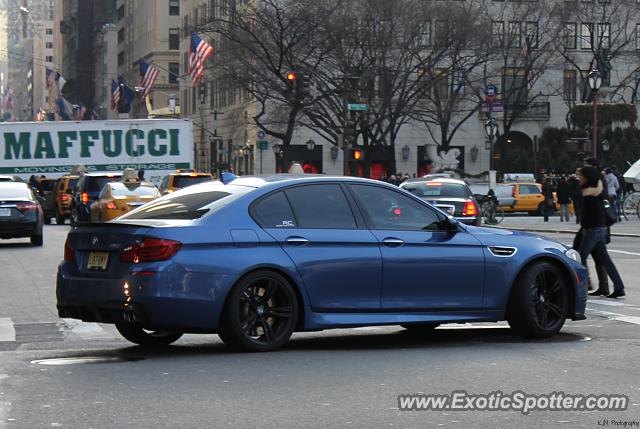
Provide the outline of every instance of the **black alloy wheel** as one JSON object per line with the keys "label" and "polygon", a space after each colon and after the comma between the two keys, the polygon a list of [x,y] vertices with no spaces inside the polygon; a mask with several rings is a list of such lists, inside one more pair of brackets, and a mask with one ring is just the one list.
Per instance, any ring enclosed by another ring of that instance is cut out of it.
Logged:
{"label": "black alloy wheel", "polygon": [[145,347],[157,347],[166,346],[178,340],[183,335],[181,332],[177,332],[161,330],[147,330],[140,327],[124,323],[116,323],[115,326],[118,331],[124,338],[133,343]]}
{"label": "black alloy wheel", "polygon": [[507,310],[507,319],[513,330],[527,337],[547,337],[559,332],[566,320],[569,306],[569,292],[566,278],[557,266],[549,262],[538,262],[528,267],[518,279],[512,291]]}
{"label": "black alloy wheel", "polygon": [[241,279],[230,292],[223,312],[218,333],[222,340],[231,348],[242,351],[261,352],[274,350],[284,345],[289,339],[295,328],[298,315],[298,308],[296,296],[293,288],[289,281],[279,274],[269,271],[259,271],[250,274]]}

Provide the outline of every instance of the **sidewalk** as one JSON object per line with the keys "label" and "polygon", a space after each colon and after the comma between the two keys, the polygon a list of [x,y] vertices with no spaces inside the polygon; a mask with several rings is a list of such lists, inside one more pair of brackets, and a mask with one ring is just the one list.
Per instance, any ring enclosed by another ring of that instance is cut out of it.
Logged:
{"label": "sidewalk", "polygon": [[[570,222],[560,222],[559,216],[550,217],[548,222],[544,222],[543,216],[511,216],[507,215],[501,223],[496,227],[508,229],[546,233],[563,233],[574,234],[579,230],[580,226],[575,223],[575,218]],[[640,221],[636,218],[635,220],[618,222],[611,227],[611,236],[634,237],[640,238]]]}

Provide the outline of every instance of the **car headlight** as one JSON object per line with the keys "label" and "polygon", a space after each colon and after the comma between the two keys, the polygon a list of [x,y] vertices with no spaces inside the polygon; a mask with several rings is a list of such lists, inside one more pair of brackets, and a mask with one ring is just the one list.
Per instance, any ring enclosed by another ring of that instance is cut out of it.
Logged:
{"label": "car headlight", "polygon": [[572,249],[568,249],[565,253],[566,256],[576,262],[581,263],[581,259],[580,255],[576,250]]}

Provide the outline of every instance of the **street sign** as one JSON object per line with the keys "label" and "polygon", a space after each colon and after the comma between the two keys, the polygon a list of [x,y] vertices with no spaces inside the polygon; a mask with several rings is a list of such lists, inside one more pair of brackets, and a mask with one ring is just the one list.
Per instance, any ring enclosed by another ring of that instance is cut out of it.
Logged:
{"label": "street sign", "polygon": [[365,111],[369,109],[368,105],[366,104],[348,104],[348,110],[361,111]]}
{"label": "street sign", "polygon": [[267,150],[269,146],[269,145],[268,141],[257,141],[257,145],[259,150]]}
{"label": "street sign", "polygon": [[257,133],[257,135],[258,139],[263,140],[266,135],[266,134],[263,130],[259,130]]}
{"label": "street sign", "polygon": [[490,103],[488,102],[483,102],[481,107],[481,111],[484,113],[495,112],[503,112],[504,110],[504,106],[502,101],[495,101]]}
{"label": "street sign", "polygon": [[485,88],[485,95],[488,97],[495,97],[497,94],[497,87],[493,84],[487,84]]}

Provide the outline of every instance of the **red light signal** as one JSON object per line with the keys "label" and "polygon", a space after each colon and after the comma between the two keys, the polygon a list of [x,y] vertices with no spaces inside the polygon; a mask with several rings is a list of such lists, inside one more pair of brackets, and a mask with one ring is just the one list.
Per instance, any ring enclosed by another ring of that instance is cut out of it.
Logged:
{"label": "red light signal", "polygon": [[359,160],[362,159],[363,155],[361,151],[359,150],[354,150],[353,155],[355,160]]}
{"label": "red light signal", "polygon": [[288,72],[286,76],[286,79],[291,82],[297,80],[297,74],[293,72]]}

